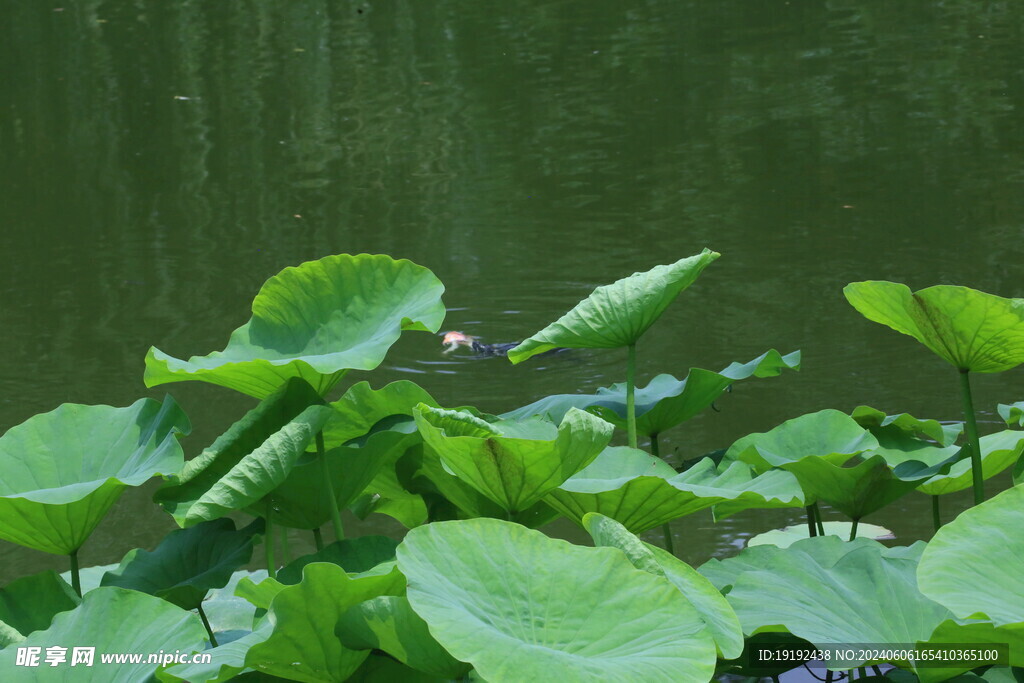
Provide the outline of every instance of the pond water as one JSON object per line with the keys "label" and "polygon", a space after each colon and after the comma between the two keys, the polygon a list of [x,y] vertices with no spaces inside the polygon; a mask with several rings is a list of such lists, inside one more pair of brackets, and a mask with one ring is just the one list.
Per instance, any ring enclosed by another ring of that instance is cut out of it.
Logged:
{"label": "pond water", "polygon": [[[253,403],[220,387],[183,382],[148,392],[142,384],[143,358],[150,344],[181,358],[222,348],[263,281],[284,267],[333,253],[385,252],[430,267],[446,285],[447,329],[460,329],[491,341],[515,341],[545,326],[602,283],[711,248],[723,254],[638,345],[640,384],[663,371],[682,377],[691,366],[718,369],[772,349],[803,352],[803,371],[740,384],[710,411],[662,436],[662,450],[676,459],[696,457],[805,412],[862,405],[946,420],[960,417],[956,373],[912,340],[863,319],[841,296],[845,283],[886,278],[912,285],[963,284],[1005,296],[1022,296],[1024,140],[1020,51],[1024,10],[1018,3],[601,1],[457,2],[198,2],[68,0],[5,5],[0,60],[6,83],[0,90],[0,432],[63,402],[128,404],[141,396],[175,395],[192,417],[195,432],[183,442],[191,458]],[[445,356],[438,337],[412,332],[396,345],[379,371],[349,375],[377,386],[396,379],[415,380],[444,404],[503,412],[552,393],[587,392],[625,378],[625,352],[580,352],[512,365],[503,360]],[[151,547],[174,523],[149,501],[153,486],[127,494],[80,552],[83,566],[117,561],[130,547]],[[750,534],[801,520],[799,512],[756,512],[714,524],[706,513],[673,524],[681,556],[694,563],[736,552]],[[902,543],[931,535],[929,500],[914,494],[865,521],[889,526]],[[974,381],[984,432],[996,429],[995,404],[1024,399],[1020,369]],[[0,581],[49,567],[66,569],[66,561],[0,542]],[[371,518],[352,532],[400,533],[396,522]],[[560,522],[551,532],[579,540],[576,529]],[[949,518],[968,500],[945,501]]]}

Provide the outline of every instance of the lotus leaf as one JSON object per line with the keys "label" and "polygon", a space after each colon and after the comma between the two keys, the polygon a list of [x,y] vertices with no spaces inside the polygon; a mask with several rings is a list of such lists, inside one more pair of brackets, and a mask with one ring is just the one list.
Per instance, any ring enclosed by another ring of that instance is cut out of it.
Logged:
{"label": "lotus leaf", "polygon": [[[682,381],[668,374],[657,375],[646,387],[635,389],[635,408],[638,432],[649,436],[656,435],[691,418],[708,407],[734,382],[751,377],[771,377],[779,375],[784,369],[800,369],[800,351],[783,356],[773,349],[746,364],[733,363],[718,373],[694,367]],[[507,419],[521,419],[534,415],[540,415],[552,421],[559,421],[571,407],[592,411],[622,429],[627,427],[627,386],[622,382],[602,389],[593,394],[565,394],[550,396],[528,405],[504,414]]]}
{"label": "lotus leaf", "polygon": [[701,254],[682,259],[672,264],[658,266],[648,271],[634,274],[608,285],[596,288],[589,296],[555,322],[522,342],[508,353],[509,360],[515,364],[541,353],[557,348],[618,348],[633,345],[682,291],[689,287],[709,264],[719,257],[719,253],[704,248]]}
{"label": "lotus leaf", "polygon": [[145,383],[150,387],[169,382],[199,380],[234,389],[261,399],[271,394],[290,377],[302,377],[323,396],[351,369],[371,370],[377,367],[404,330],[438,331],[444,318],[443,285],[429,270],[406,260],[396,260],[384,255],[354,255],[341,254],[284,269],[264,284],[252,304],[252,319],[232,333],[225,349],[205,356],[194,356],[185,362],[152,347],[146,356]]}
{"label": "lotus leaf", "polygon": [[1024,629],[1024,587],[1020,580],[1020,561],[1024,553],[1024,539],[1020,533],[1024,520],[1024,487],[1016,486],[965,512],[938,530],[926,549],[918,570],[918,579],[923,593],[951,610],[959,618],[969,618],[977,615],[986,617],[998,626],[1013,624]]}
{"label": "lotus leaf", "polygon": [[190,683],[219,683],[235,680],[244,672],[253,670],[246,667],[245,659],[250,647],[265,641],[273,631],[273,624],[266,619],[258,628],[237,639],[207,651],[211,657],[210,663],[180,664],[156,671],[159,681],[186,681]]}
{"label": "lotus leaf", "polygon": [[1024,427],[1024,401],[1011,404],[999,404],[997,407],[998,413],[1009,427]]}
{"label": "lotus leaf", "polygon": [[262,519],[241,530],[236,530],[234,522],[228,519],[219,519],[169,533],[152,552],[136,548],[127,554],[116,569],[105,574],[100,585],[128,588],[160,597],[185,609],[194,609],[200,606],[210,589],[220,588],[227,584],[233,573],[251,559],[255,534],[263,533]]}
{"label": "lotus leaf", "polygon": [[162,403],[146,397],[125,408],[65,404],[50,412],[34,416],[7,431],[0,439],[0,538],[31,548],[57,554],[70,554],[77,551],[127,486],[139,486],[156,475],[170,475],[179,471],[184,463],[182,450],[177,437],[190,431],[190,422],[172,398],[168,397]]}
{"label": "lotus leaf", "polygon": [[452,473],[510,513],[525,511],[543,498],[549,492],[592,461],[609,442],[613,429],[612,425],[597,417],[579,410],[569,410],[554,434],[536,434],[540,431],[555,431],[549,423],[532,422],[529,430],[542,438],[524,438],[504,435],[499,426],[504,425],[515,435],[523,434],[523,426],[511,421],[492,425],[463,413],[437,410],[421,404],[416,409],[415,420],[424,440],[438,455]]}
{"label": "lotus leaf", "polygon": [[[927,642],[938,625],[952,616],[948,609],[921,594],[917,587],[916,574],[918,556],[924,548],[923,542],[895,552],[874,541],[860,539],[855,543],[844,543],[834,536],[804,539],[784,549],[762,545],[743,551],[740,556],[753,555],[741,561],[745,567],[729,579],[733,586],[726,596],[740,618],[745,634],[785,630],[818,646],[854,643],[908,643]],[[922,669],[916,672],[925,680],[941,680],[948,676],[935,669]],[[891,662],[901,667],[913,670],[908,662]]]}
{"label": "lotus leaf", "polygon": [[[1024,448],[1024,432],[1011,430],[1002,431],[980,437],[981,458],[983,479],[987,479],[1001,472],[1019,460]],[[931,495],[942,495],[962,490],[971,487],[973,479],[970,459],[965,458],[953,464],[947,473],[934,476],[918,487],[919,491]]]}
{"label": "lotus leaf", "polygon": [[385,536],[364,536],[356,538],[337,541],[326,546],[315,553],[298,558],[278,572],[277,579],[280,583],[287,585],[297,584],[301,579],[303,567],[315,562],[333,563],[341,567],[348,573],[359,573],[368,571],[381,564],[395,559],[395,552],[398,542]]}
{"label": "lotus leaf", "polygon": [[20,635],[24,636],[49,627],[55,615],[75,608],[81,601],[70,585],[53,571],[45,571],[39,573],[19,578],[0,589],[0,622],[17,631]]}
{"label": "lotus leaf", "polygon": [[720,657],[726,659],[735,659],[741,655],[744,645],[742,629],[737,617],[725,598],[708,580],[691,567],[662,549],[646,544],[613,519],[591,512],[584,517],[583,524],[593,538],[596,545],[619,548],[636,568],[664,577],[680,591],[697,610],[715,641]]}
{"label": "lotus leaf", "polygon": [[847,300],[865,317],[916,339],[959,370],[987,373],[1009,370],[1024,361],[1024,299],[1008,299],[960,286],[939,285],[912,292],[906,285],[883,281],[866,281],[848,284],[843,290]]}
{"label": "lotus leaf", "polygon": [[[375,433],[363,446],[341,446],[328,450],[323,456],[327,462],[336,504],[340,510],[346,508],[363,492],[386,463],[395,461],[411,443],[419,441],[419,435],[389,431]],[[275,507],[274,522],[290,527],[304,529],[317,529],[332,518],[330,491],[324,485],[324,468],[317,458],[308,458],[308,462],[299,461],[281,484],[274,488],[270,495]],[[258,515],[262,502],[249,512]]]}
{"label": "lotus leaf", "polygon": [[382,420],[391,416],[406,415],[411,420],[415,406],[421,403],[434,407],[440,407],[438,403],[423,389],[414,383],[406,380],[392,382],[377,390],[372,389],[368,382],[360,382],[349,387],[339,400],[330,403],[335,412],[324,428],[324,439],[328,448],[339,445],[368,433]]}
{"label": "lotus leaf", "polygon": [[751,464],[760,472],[794,462],[810,456],[820,457],[832,464],[841,465],[854,456],[878,446],[877,440],[851,417],[837,410],[828,409],[789,420],[765,433],[755,433],[742,438],[733,444],[726,453],[726,459],[742,460]]}
{"label": "lotus leaf", "polygon": [[[747,542],[747,548],[762,545],[770,545],[782,548],[787,548],[795,542],[808,538],[808,530],[806,525],[794,525],[761,533],[750,538]],[[870,524],[858,524],[858,538],[879,540],[896,538],[891,531],[883,527]],[[830,521],[821,523],[825,534],[818,535],[834,536],[846,540],[851,536],[852,523],[848,522]]]}
{"label": "lotus leaf", "polygon": [[595,512],[611,517],[633,533],[640,533],[675,519],[728,501],[732,508],[722,512],[727,515],[746,508],[791,507],[803,505],[802,494],[795,478],[786,472],[771,471],[754,478],[747,464],[737,462],[727,463],[721,472],[708,457],[680,475],[662,461],[639,450],[626,447],[613,447],[605,450],[593,462],[550,493],[545,501],[562,514],[580,523],[586,513]]}
{"label": "lotus leaf", "polygon": [[268,578],[267,569],[253,571],[240,570],[233,573],[225,587],[211,590],[203,603],[203,607],[211,626],[217,637],[218,643],[222,645],[232,641],[250,632],[256,620],[256,611],[251,603],[234,593],[243,579],[252,582],[258,582]]}
{"label": "lotus leaf", "polygon": [[851,414],[854,420],[863,427],[868,429],[877,436],[883,428],[895,429],[910,436],[933,440],[940,446],[951,446],[963,430],[963,424],[958,422],[953,424],[943,424],[936,420],[926,419],[919,419],[907,413],[888,415],[881,411],[868,406],[859,406]]}
{"label": "lotus leaf", "polygon": [[411,530],[397,550],[399,566],[408,580],[408,598],[414,610],[429,624],[431,634],[454,658],[472,664],[481,677],[488,680],[593,680],[708,681],[715,669],[715,646],[702,620],[688,600],[665,579],[636,569],[618,549],[578,547],[508,522],[490,519],[434,523]]}
{"label": "lotus leaf", "polygon": [[[430,675],[406,666],[392,657],[371,654],[364,662],[352,677],[348,679],[348,683],[392,683],[397,680],[406,683],[449,683],[451,679],[447,677],[441,677]],[[471,673],[461,680],[474,681],[482,680]],[[1008,683],[1016,683],[1012,681]]]}
{"label": "lotus leaf", "polygon": [[[42,680],[96,681],[102,683],[134,683],[149,679],[160,666],[154,662],[105,664],[100,661],[102,654],[117,653],[195,652],[204,650],[207,634],[198,616],[150,595],[115,587],[101,587],[87,593],[77,608],[57,615],[48,629],[34,633],[19,643],[19,647],[37,647],[41,649],[40,667],[30,671]],[[0,649],[0,672],[27,671],[22,667],[16,667],[16,647]],[[47,649],[55,646],[66,647],[66,662],[52,667],[43,662]],[[92,667],[80,663],[74,665],[74,648],[95,648]]]}
{"label": "lotus leaf", "polygon": [[398,595],[405,589],[405,579],[392,563],[388,572],[350,575],[337,565],[326,563],[313,563],[304,567],[302,582],[279,591],[270,606],[269,619],[274,625],[272,634],[265,640],[250,647],[245,659],[245,665],[261,672],[294,680],[314,681],[344,681],[354,672],[368,655],[370,650],[353,650],[345,647],[333,634],[339,619],[351,608],[378,595]]}
{"label": "lotus leaf", "polygon": [[[271,439],[281,440],[283,435],[278,433],[311,406],[326,406],[312,387],[302,379],[291,379],[237,421],[198,456],[187,462],[179,475],[156,493],[154,499],[173,515],[179,524],[183,524],[189,509],[218,482],[224,478],[245,458],[271,444]],[[330,415],[330,408],[325,411],[317,411],[311,415]],[[306,446],[301,450],[295,450],[293,455],[298,458]]]}
{"label": "lotus leaf", "polygon": [[407,598],[403,596],[381,596],[366,601],[350,609],[337,624],[336,633],[346,647],[357,650],[368,649],[383,650],[403,663],[419,671],[446,679],[459,679],[470,670],[471,666],[453,658],[432,636],[425,621],[413,611]]}

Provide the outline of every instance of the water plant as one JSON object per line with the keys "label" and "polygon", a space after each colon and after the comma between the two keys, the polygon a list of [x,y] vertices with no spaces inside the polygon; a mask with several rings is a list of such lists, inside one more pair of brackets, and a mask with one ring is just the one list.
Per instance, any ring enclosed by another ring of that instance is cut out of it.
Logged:
{"label": "water plant", "polygon": [[[704,681],[723,673],[757,676],[786,670],[750,668],[749,653],[767,642],[821,647],[844,642],[1002,647],[1004,665],[1024,666],[1024,602],[1016,577],[1024,487],[1018,485],[947,523],[929,542],[890,548],[862,535],[892,539],[885,529],[858,522],[914,488],[937,498],[977,483],[973,460],[960,458],[962,426],[859,407],[851,415],[826,409],[738,439],[719,459],[703,458],[681,472],[635,446],[638,433],[652,438],[698,413],[735,381],[799,368],[799,355],[775,352],[713,372],[693,368],[684,380],[660,374],[643,389],[635,388],[635,345],[643,332],[718,254],[706,252],[600,288],[561,320],[519,345],[517,361],[555,346],[629,348],[628,381],[594,393],[552,396],[498,417],[468,406],[447,410],[414,382],[353,383],[333,402],[325,394],[352,369],[375,367],[402,330],[438,328],[441,284],[424,268],[382,257],[340,255],[285,270],[260,289],[250,322],[234,333],[226,351],[186,362],[150,350],[146,367],[150,383],[199,379],[255,395],[259,403],[187,462],[177,440],[191,425],[173,400],[144,399],[126,408],[66,405],[10,429],[0,440],[0,539],[72,557],[73,572],[26,575],[0,587],[0,677],[23,673],[34,652],[59,657],[57,642],[95,648],[97,653],[175,651],[209,654],[209,660],[163,666],[151,662],[77,669],[40,666],[38,678],[209,682],[260,677],[304,681],[522,679]],[[710,508],[716,521],[742,510],[805,508],[809,524],[753,536],[739,555],[693,567],[637,535],[682,516]],[[75,553],[123,489],[160,475],[167,479],[153,498],[180,525],[151,550],[133,548],[114,565],[78,569]],[[1021,478],[1024,432],[1012,428],[978,438],[967,437],[985,478],[1013,466]],[[346,537],[339,515],[346,506],[359,514],[387,513],[410,529],[401,540],[377,536]],[[889,680],[939,681],[982,668],[965,661],[929,669],[897,656],[878,660],[901,668]],[[294,559],[276,553],[276,527],[312,530],[316,551]],[[594,548],[551,538],[538,528],[562,515],[589,532]],[[822,522],[818,500],[849,516],[853,522]],[[1020,403],[998,408],[1009,428],[1022,425]],[[244,569],[261,542],[266,570]],[[609,446],[616,426],[626,428],[631,446]],[[959,318],[989,320],[989,312],[959,312]],[[331,522],[335,542],[325,543],[319,528]],[[875,664],[869,660],[830,665],[835,670]],[[241,529],[228,517],[252,516]],[[1008,339],[973,356],[974,363]]]}
{"label": "water plant", "polygon": [[1024,362],[1024,299],[1008,299],[961,286],[938,285],[913,292],[906,285],[884,281],[866,281],[848,284],[843,292],[849,302],[868,319],[886,325],[899,332],[913,337],[957,369],[960,377],[960,389],[973,475],[974,504],[984,501],[984,480],[977,424],[971,391],[969,372],[992,373],[1009,370]]}

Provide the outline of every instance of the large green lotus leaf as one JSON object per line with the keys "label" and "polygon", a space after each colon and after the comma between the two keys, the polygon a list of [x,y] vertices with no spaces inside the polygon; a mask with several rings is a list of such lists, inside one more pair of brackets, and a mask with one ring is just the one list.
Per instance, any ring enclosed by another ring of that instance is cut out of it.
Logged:
{"label": "large green lotus leaf", "polygon": [[[412,442],[420,441],[418,434],[404,434],[392,431],[383,431],[375,434],[362,446],[338,446],[323,454],[327,461],[336,501],[340,510],[346,508],[363,492],[386,463],[397,459]],[[331,519],[332,513],[329,492],[323,484],[323,465],[317,458],[309,458],[307,462],[297,464],[282,483],[270,493],[275,509],[274,521],[288,527],[307,529],[318,528]],[[250,513],[259,514],[259,503]]]}
{"label": "large green lotus leaf", "polygon": [[0,589],[0,621],[24,635],[48,628],[56,614],[76,608],[81,601],[70,585],[53,571],[46,571],[16,579]]}
{"label": "large green lotus leaf", "polygon": [[818,456],[835,465],[841,465],[854,456],[878,446],[877,440],[851,417],[837,410],[828,409],[789,420],[767,432],[751,434],[736,441],[727,451],[725,457],[750,463],[759,472],[794,462],[809,456]]}
{"label": "large green lotus leaf", "polygon": [[453,658],[431,635],[426,622],[412,609],[407,598],[403,596],[381,596],[366,601],[348,611],[339,622],[336,632],[344,646],[357,650],[368,649],[383,650],[403,663],[419,671],[448,679],[459,679],[471,669],[470,665]]}
{"label": "large green lotus leaf", "polygon": [[689,287],[709,264],[719,257],[719,253],[704,248],[701,254],[682,259],[672,264],[657,266],[648,271],[634,274],[610,284],[596,288],[591,294],[558,320],[522,342],[508,352],[508,358],[514,364],[556,348],[618,348],[634,344],[682,291]]}
{"label": "large green lotus leaf", "polygon": [[183,453],[177,437],[190,431],[189,419],[171,397],[167,397],[162,403],[153,399],[141,399],[130,406],[122,408],[65,404],[50,412],[34,416],[7,431],[0,440],[0,538],[31,548],[57,554],[70,554],[80,547],[127,486],[139,486],[154,476],[175,474],[183,467]]}
{"label": "large green lotus leaf", "polygon": [[231,578],[233,572],[250,561],[252,554],[255,534],[262,533],[262,519],[238,531],[231,519],[219,519],[170,532],[151,553],[142,549],[135,549],[126,554],[118,568],[104,575],[100,585],[128,588],[160,597],[185,609],[196,609],[211,589],[223,587]]}
{"label": "large green lotus leaf", "polygon": [[[833,536],[806,539],[783,549],[766,546],[758,547],[771,550],[761,555],[771,563],[740,573],[727,597],[740,619],[746,634],[784,630],[817,645],[837,645],[847,643],[912,643],[927,641],[937,626],[952,615],[948,609],[920,594],[916,579],[917,559],[911,556],[893,557],[877,542],[869,541],[853,546],[833,561],[838,550],[828,547],[823,554],[810,550],[814,545],[833,546],[841,542]],[[892,662],[904,668],[911,668],[907,662]]]}
{"label": "large green lotus leaf", "polygon": [[[748,539],[746,544],[748,548],[761,545],[770,545],[785,549],[797,541],[803,540],[809,537],[808,528],[805,524],[800,524],[772,530],[758,534]],[[857,529],[859,538],[882,540],[894,539],[895,537],[889,529],[876,525],[860,523]],[[849,539],[852,529],[852,522],[827,521],[821,524],[825,535],[834,536],[844,540]]]}
{"label": "large green lotus leaf", "polygon": [[868,429],[877,437],[884,428],[895,429],[910,436],[929,439],[935,442],[940,446],[951,446],[963,430],[963,423],[944,424],[936,420],[928,419],[919,419],[907,413],[890,415],[869,406],[858,406],[851,414],[854,420],[863,427]]}
{"label": "large green lotus leaf", "polygon": [[170,682],[183,681],[190,683],[219,683],[234,680],[243,672],[248,670],[245,663],[246,655],[251,647],[265,641],[270,635],[274,626],[269,620],[265,620],[254,630],[239,638],[206,651],[210,656],[210,663],[180,664],[157,670],[157,680]]}
{"label": "large green lotus leaf", "polygon": [[[101,587],[87,593],[77,608],[57,615],[49,629],[33,633],[17,646],[42,648],[39,667],[32,669],[16,666],[16,648],[10,647],[0,650],[0,671],[5,672],[6,680],[62,681],[110,683],[133,683],[149,680],[159,667],[157,663],[127,663],[105,664],[100,661],[101,655],[111,653],[197,652],[203,650],[208,637],[199,616],[150,595],[115,587]],[[47,649],[55,646],[66,647],[66,662],[52,667],[44,662]],[[92,667],[80,663],[72,666],[74,654],[73,648],[95,648]],[[17,677],[26,672],[31,678]],[[12,679],[9,672],[17,672]]]}
{"label": "large green lotus leaf", "polygon": [[252,319],[232,333],[225,350],[204,356],[194,356],[185,362],[152,347],[146,355],[145,384],[150,387],[168,382],[199,380],[230,388],[260,398],[270,395],[290,377],[302,377],[323,396],[351,369],[372,370],[382,362],[387,352],[404,330],[438,331],[446,313],[440,298],[445,288],[432,272],[407,260],[395,260],[385,255],[341,254],[285,269],[264,284],[252,304]]}
{"label": "large green lotus leaf", "polygon": [[346,648],[334,635],[339,619],[351,608],[378,595],[399,595],[405,589],[405,579],[392,563],[387,573],[348,574],[339,566],[327,563],[313,563],[304,567],[302,581],[279,591],[270,606],[269,618],[274,625],[272,634],[264,641],[250,647],[245,659],[245,665],[264,673],[299,681],[344,681],[356,670],[370,651]]}
{"label": "large green lotus leaf", "polygon": [[930,638],[930,643],[946,643],[959,645],[970,644],[986,646],[1003,644],[1009,646],[1009,664],[1018,667],[1024,666],[1024,624],[1019,624],[997,627],[989,620],[949,619],[938,626]]}
{"label": "large green lotus leaf", "polygon": [[[800,365],[800,351],[783,356],[773,349],[747,363],[733,363],[718,373],[694,367],[682,381],[668,374],[657,375],[646,387],[637,388],[635,394],[635,409],[638,433],[649,435],[658,434],[691,418],[708,407],[734,382],[751,377],[771,377],[779,375],[784,369],[798,370]],[[626,384],[618,383],[608,387],[599,389],[593,394],[568,394],[554,395],[502,415],[509,419],[523,419],[537,414],[557,423],[571,407],[589,410],[621,428],[626,428]]]}
{"label": "large green lotus leaf", "polygon": [[1024,401],[1011,404],[998,404],[997,409],[999,414],[1004,420],[1008,427],[1024,427]]}
{"label": "large green lotus leaf", "polygon": [[[570,410],[561,422],[555,434],[548,434],[543,439],[503,436],[499,426],[489,424],[463,413],[437,410],[421,404],[416,409],[415,419],[423,439],[439,456],[452,473],[506,510],[513,513],[524,511],[540,501],[549,492],[592,461],[609,442],[613,431],[612,425],[593,415],[579,410]],[[524,426],[511,421],[504,424],[510,429],[522,430]],[[542,425],[551,426],[536,420],[529,425],[531,431]]]}
{"label": "large green lotus leaf", "polygon": [[884,281],[867,281],[848,284],[843,290],[847,300],[868,319],[913,337],[959,370],[989,373],[1009,370],[1024,361],[1024,299],[1008,299],[960,286],[939,285],[912,292],[906,285]]}
{"label": "large green lotus leaf", "polygon": [[266,569],[252,571],[240,570],[234,572],[226,585],[221,588],[211,590],[202,605],[213,630],[217,635],[219,643],[224,644],[251,631],[256,620],[256,611],[252,604],[243,598],[235,595],[236,590],[243,579],[250,582],[258,582],[267,578],[268,574]]}
{"label": "large green lotus leaf", "polygon": [[922,592],[949,608],[959,618],[986,616],[998,626],[1024,622],[1024,584],[1020,579],[1021,559],[1024,555],[1024,537],[1020,534],[1024,519],[1024,487],[1016,486],[960,514],[956,519],[940,528],[929,544],[921,561],[918,576]]}
{"label": "large green lotus leaf", "polygon": [[851,518],[857,520],[882,508],[915,488],[934,474],[937,468],[924,468],[903,476],[889,464],[883,455],[875,454],[855,464],[844,466],[831,463],[824,457],[812,455],[784,464],[783,468],[796,476],[808,500],[822,500]]}
{"label": "large green lotus leaf", "polygon": [[[428,518],[428,508],[422,496],[406,489],[399,480],[396,468],[406,455],[394,462],[383,466],[359,498],[350,505],[350,510],[361,519],[365,519],[372,513],[384,514],[395,519],[407,528],[413,528],[426,522]],[[414,446],[407,451],[423,451]]]}
{"label": "large green lotus leaf", "polygon": [[284,427],[313,405],[324,405],[322,399],[308,383],[300,379],[291,379],[237,421],[198,456],[188,461],[178,476],[155,493],[154,500],[159,503],[182,525],[187,510],[245,458],[262,447]]}
{"label": "large green lotus leaf", "polygon": [[636,568],[665,578],[681,592],[697,610],[715,641],[720,658],[735,659],[741,655],[744,645],[743,633],[738,618],[724,597],[708,580],[687,564],[665,551],[645,543],[613,519],[599,514],[591,513],[584,517],[583,524],[594,540],[595,545],[613,547],[622,551]]}
{"label": "large green lotus leaf", "polygon": [[771,471],[753,478],[749,466],[739,462],[728,463],[720,473],[711,459],[705,459],[681,474],[659,459],[639,450],[626,447],[614,447],[606,449],[589,465],[551,492],[545,500],[551,507],[581,524],[586,513],[599,513],[614,519],[633,533],[640,533],[682,516],[726,502],[734,504],[733,512],[751,507],[791,507],[803,505],[802,493],[794,477],[786,472]]}
{"label": "large green lotus leaf", "polygon": [[412,417],[415,406],[421,403],[434,407],[441,407],[424,389],[412,382],[405,379],[387,384],[379,390],[372,389],[368,382],[360,382],[349,387],[340,399],[330,404],[336,410],[324,429],[324,438],[328,447],[339,445],[366,434],[383,419],[398,415],[404,415]]}
{"label": "large green lotus leaf", "polygon": [[377,566],[394,559],[398,541],[384,536],[364,536],[356,538],[337,541],[312,554],[303,556],[293,561],[277,573],[277,579],[281,584],[290,585],[300,583],[303,568],[309,564],[319,562],[333,563],[343,568],[347,573],[359,573],[368,571]]}
{"label": "large green lotus leaf", "polygon": [[[983,478],[987,479],[1001,472],[1019,460],[1024,448],[1024,432],[1013,430],[1006,430],[980,437],[980,444]],[[918,487],[921,492],[931,495],[941,495],[958,491],[971,487],[973,483],[973,477],[970,458],[964,458],[952,466],[947,474],[937,475]]]}
{"label": "large green lotus leaf", "polygon": [[408,580],[408,598],[414,610],[429,624],[431,633],[455,659],[471,663],[485,680],[708,681],[713,673],[716,655],[715,645],[693,605],[665,579],[636,569],[618,549],[578,547],[508,522],[490,519],[432,523],[410,531],[398,549],[398,564]]}

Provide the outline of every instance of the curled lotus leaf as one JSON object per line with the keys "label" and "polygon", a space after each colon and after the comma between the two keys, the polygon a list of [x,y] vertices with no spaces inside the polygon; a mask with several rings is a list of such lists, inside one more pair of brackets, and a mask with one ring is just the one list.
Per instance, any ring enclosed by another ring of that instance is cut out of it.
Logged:
{"label": "curled lotus leaf", "polygon": [[959,370],[990,373],[1008,370],[1024,361],[1024,299],[1005,298],[961,286],[939,285],[912,292],[907,285],[884,281],[866,281],[848,284],[843,290],[847,300],[865,317],[914,338]]}
{"label": "curled lotus leaf", "polygon": [[720,469],[708,457],[680,474],[661,460],[640,450],[626,447],[612,447],[602,452],[595,461],[553,490],[545,500],[551,507],[580,524],[587,513],[599,513],[615,520],[632,533],[640,533],[685,515],[716,506],[716,518],[749,508],[799,507],[803,505],[802,491],[793,475],[780,471],[771,471],[755,477],[746,463],[729,462]]}
{"label": "curled lotus leaf", "polygon": [[681,292],[690,286],[710,263],[719,257],[719,253],[704,248],[700,254],[682,259],[672,264],[657,266],[648,271],[637,273],[608,285],[598,287],[586,298],[555,322],[525,340],[508,352],[508,359],[515,364],[534,356],[556,348],[618,348],[633,345],[660,316]]}
{"label": "curled lotus leaf", "polygon": [[579,680],[708,681],[714,673],[716,654],[714,642],[695,607],[665,578],[637,569],[619,549],[579,547],[509,522],[491,519],[437,522],[411,530],[397,550],[399,567],[408,580],[407,597],[414,611],[426,621],[433,636],[455,659],[470,663],[485,680]]}
{"label": "curled lotus leaf", "polygon": [[953,445],[963,430],[963,424],[959,422],[951,424],[945,424],[933,419],[919,419],[907,413],[890,415],[869,406],[859,406],[852,412],[851,416],[859,424],[877,436],[879,431],[887,429],[899,431],[913,437],[929,439],[943,447]]}
{"label": "curled lotus leaf", "polygon": [[323,396],[351,369],[372,370],[382,362],[388,350],[405,330],[438,332],[446,311],[441,299],[444,287],[431,271],[404,259],[396,260],[384,255],[340,254],[286,268],[263,285],[252,304],[252,318],[232,333],[225,350],[181,360],[152,347],[146,355],[145,384],[150,387],[169,382],[198,380],[227,387],[258,398],[267,397],[290,377],[302,377]]}
{"label": "curled lotus leaf", "polygon": [[997,407],[998,412],[1008,427],[1024,427],[1024,401],[1008,404],[999,404]]}
{"label": "curled lotus leaf", "polygon": [[751,434],[738,440],[726,452],[725,459],[740,460],[750,463],[758,471],[763,471],[797,461],[810,456],[820,457],[833,464],[841,465],[856,455],[879,446],[876,438],[849,416],[837,410],[828,409],[789,420],[767,432]]}
{"label": "curled lotus leaf", "polygon": [[150,398],[142,399],[125,408],[65,404],[50,412],[37,415],[7,431],[0,440],[0,538],[31,548],[57,554],[70,554],[82,545],[126,487],[140,485],[157,475],[173,475],[182,468],[185,459],[177,436],[191,431],[188,418],[172,398],[167,397],[162,403]]}
{"label": "curled lotus leaf", "polygon": [[570,410],[557,428],[541,419],[524,423],[509,421],[492,424],[462,412],[433,409],[426,405],[419,405],[415,412],[416,424],[427,445],[435,452],[450,472],[507,511],[513,513],[525,511],[543,498],[549,492],[592,461],[610,441],[614,427],[602,419],[583,411]]}
{"label": "curled lotus leaf", "polygon": [[[1024,432],[1013,430],[1005,430],[983,436],[979,440],[981,453],[982,473],[983,479],[989,479],[1019,461],[1024,450]],[[942,495],[970,488],[973,482],[970,458],[963,458],[951,466],[948,472],[937,474],[918,486],[918,490],[929,495]]]}
{"label": "curled lotus leaf", "polygon": [[[638,433],[649,436],[661,433],[693,417],[711,405],[734,382],[753,377],[775,377],[785,369],[800,370],[800,351],[784,355],[772,349],[747,363],[735,362],[718,372],[693,367],[684,379],[680,380],[669,374],[658,375],[646,386],[635,389],[635,406]],[[550,396],[502,415],[507,419],[522,419],[535,415],[540,415],[552,421],[559,421],[571,407],[591,411],[620,428],[626,429],[626,383],[616,383],[609,387],[600,388],[593,394],[563,394]]]}

